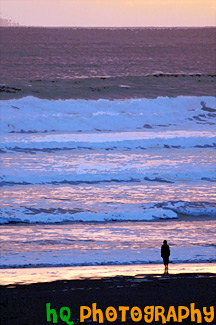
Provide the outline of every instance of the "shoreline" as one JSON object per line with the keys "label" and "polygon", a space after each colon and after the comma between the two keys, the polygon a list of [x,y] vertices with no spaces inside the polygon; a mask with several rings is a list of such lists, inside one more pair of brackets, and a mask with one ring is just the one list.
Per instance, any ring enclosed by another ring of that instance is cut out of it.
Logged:
{"label": "shoreline", "polygon": [[[132,277],[141,276],[145,278],[149,276],[156,276],[159,278],[163,278],[164,267],[162,263],[160,264],[148,264],[126,265],[106,265],[92,266],[54,267],[20,268],[8,268],[0,269],[0,286],[17,285],[27,285],[45,283],[50,283],[56,281],[63,281],[86,280],[121,277]],[[169,276],[184,277],[184,274],[198,274],[201,276],[205,274],[216,274],[216,263],[169,263]]]}

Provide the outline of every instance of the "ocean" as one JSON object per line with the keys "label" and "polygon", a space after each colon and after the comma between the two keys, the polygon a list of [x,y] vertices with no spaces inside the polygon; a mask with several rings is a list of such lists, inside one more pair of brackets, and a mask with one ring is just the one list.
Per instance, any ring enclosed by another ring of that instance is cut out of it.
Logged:
{"label": "ocean", "polygon": [[163,239],[167,240],[171,250],[170,260],[174,264],[183,263],[189,267],[191,263],[216,265],[216,246],[215,235],[216,225],[215,156],[216,140],[215,136],[216,116],[215,84],[216,68],[214,55],[215,49],[215,28],[94,28],[40,28],[0,27],[1,43],[0,53],[1,65],[0,85],[1,99],[1,149],[1,199],[0,235],[2,250],[0,266],[5,276],[15,269],[22,273],[22,268],[73,267],[85,267],[85,275],[92,267],[127,266],[128,271],[136,266],[161,264],[160,249]]}

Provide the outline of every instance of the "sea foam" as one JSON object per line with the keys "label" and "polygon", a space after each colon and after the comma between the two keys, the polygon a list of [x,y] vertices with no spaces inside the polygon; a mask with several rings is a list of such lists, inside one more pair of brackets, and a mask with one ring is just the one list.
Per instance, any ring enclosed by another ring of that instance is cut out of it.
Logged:
{"label": "sea foam", "polygon": [[[175,98],[165,97],[159,97],[155,99],[145,99],[117,100],[113,101],[107,100],[48,100],[31,97],[25,97],[20,99],[6,100],[0,102],[2,118],[1,125],[1,133],[23,133],[54,132],[115,132],[157,130],[176,130],[180,129],[201,130],[204,128],[212,131],[215,127],[215,120],[216,105],[214,97],[192,97],[180,96]],[[204,110],[203,102],[207,108],[211,108],[211,111]]]}

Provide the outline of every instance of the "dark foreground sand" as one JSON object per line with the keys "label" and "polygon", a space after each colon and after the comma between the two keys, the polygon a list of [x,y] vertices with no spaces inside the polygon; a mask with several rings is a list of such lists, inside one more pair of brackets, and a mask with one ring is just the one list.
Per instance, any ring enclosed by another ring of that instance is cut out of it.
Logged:
{"label": "dark foreground sand", "polygon": [[[51,308],[55,308],[58,312],[61,307],[66,306],[70,308],[72,313],[70,320],[74,320],[74,324],[80,324],[80,305],[92,307],[92,303],[97,303],[97,307],[103,310],[105,316],[105,311],[108,306],[114,306],[118,311],[118,306],[139,306],[142,311],[145,306],[155,305],[156,306],[163,306],[167,309],[170,306],[175,306],[176,310],[179,305],[190,307],[190,303],[195,303],[195,307],[201,309],[215,305],[216,301],[216,275],[212,274],[180,274],[167,276],[155,275],[141,275],[134,277],[128,277],[128,276],[111,278],[65,281],[59,281],[48,283],[39,283],[30,285],[6,286],[1,286],[1,324],[6,325],[26,325],[35,324],[40,325],[49,324],[46,319],[46,303],[51,303]],[[105,317],[104,324],[122,324],[120,317],[114,322],[107,322]],[[137,322],[131,321],[130,313],[128,313],[127,321],[123,324],[136,324]],[[184,321],[180,324],[197,324],[197,322],[191,322],[190,318],[186,321]],[[99,324],[90,319],[83,322],[90,324]],[[58,315],[58,324],[67,324],[60,320]],[[162,322],[153,322],[150,324],[159,324]],[[216,324],[215,317],[211,324]],[[202,315],[202,324],[206,323],[205,322]],[[145,324],[143,319],[139,324]]]}

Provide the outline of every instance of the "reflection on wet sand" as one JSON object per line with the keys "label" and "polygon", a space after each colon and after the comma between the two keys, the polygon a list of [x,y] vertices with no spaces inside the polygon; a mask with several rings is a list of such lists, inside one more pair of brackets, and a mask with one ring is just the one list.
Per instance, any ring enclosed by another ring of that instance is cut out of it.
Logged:
{"label": "reflection on wet sand", "polygon": [[[153,275],[163,278],[163,264],[157,264],[155,265],[132,265],[110,266],[67,267],[58,267],[26,269],[6,269],[0,270],[0,285],[5,285],[28,284],[40,282],[50,282],[60,280],[69,280],[90,278],[92,279],[97,278],[98,279],[106,277],[125,276],[137,276],[137,278],[144,278],[148,275]],[[193,273],[195,277],[197,273],[201,274],[208,273],[216,273],[216,264],[207,264],[203,263],[201,264],[171,264],[169,272],[170,275],[178,275],[186,273]]]}

